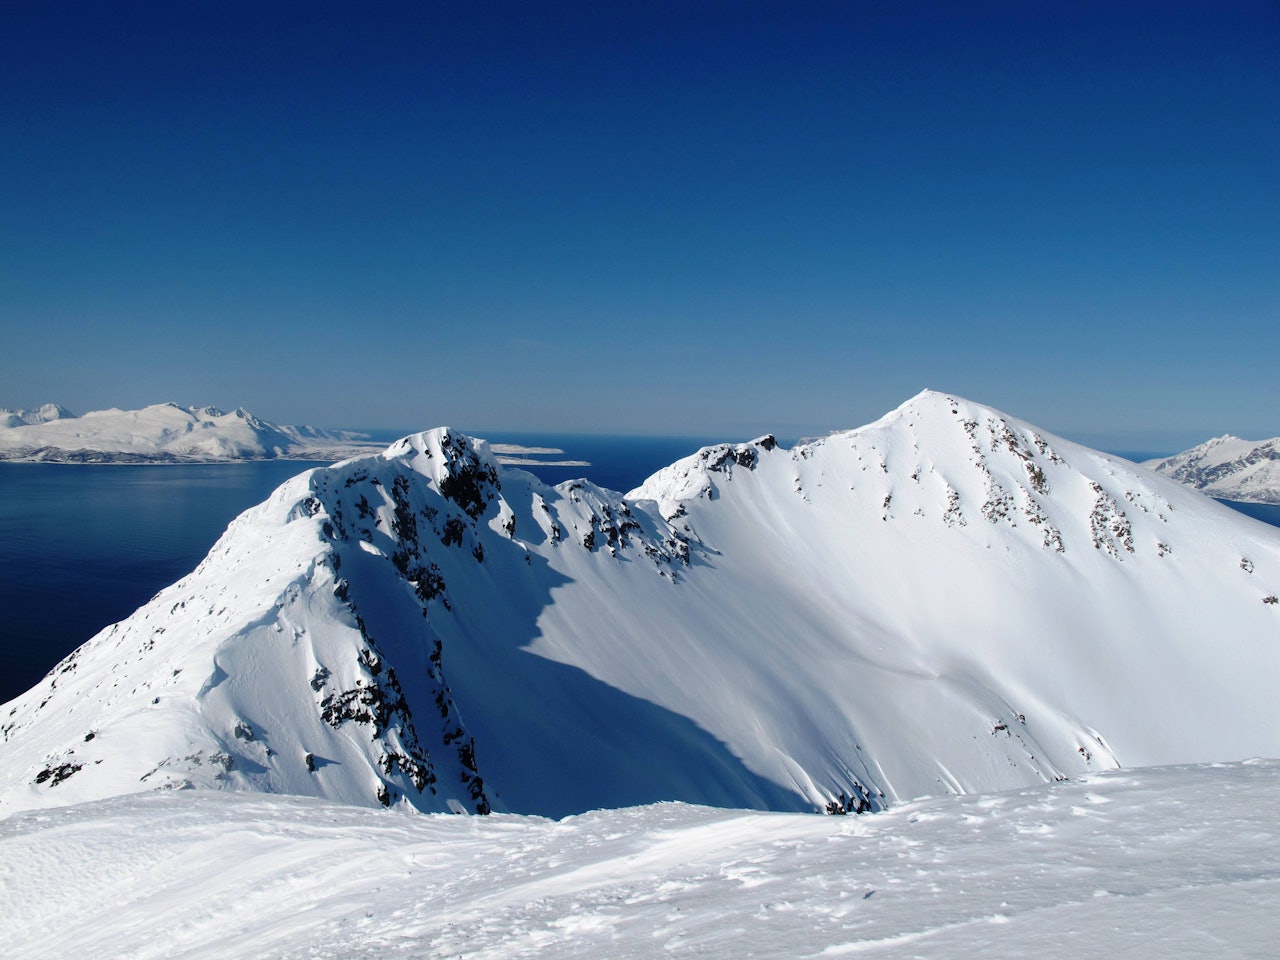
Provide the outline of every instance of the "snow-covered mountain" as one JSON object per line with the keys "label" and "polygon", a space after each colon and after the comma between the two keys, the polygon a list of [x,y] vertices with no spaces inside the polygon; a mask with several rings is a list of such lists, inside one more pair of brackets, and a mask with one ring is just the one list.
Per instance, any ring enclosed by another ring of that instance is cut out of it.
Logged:
{"label": "snow-covered mountain", "polygon": [[657,473],[625,498],[582,481],[547,487],[526,472],[498,466],[486,444],[442,428],[401,439],[381,454],[302,473],[236,520],[194,572],[72,654],[31,691],[0,709],[0,812],[189,786],[310,795],[348,803],[560,814],[668,799],[780,810],[878,808],[923,794],[999,791],[1115,767],[1280,756],[1280,533],[1153,473],[1060,439],[992,409],[927,391],[871,425],[785,450],[772,439],[710,447]]}
{"label": "snow-covered mountain", "polygon": [[73,413],[57,404],[49,403],[32,410],[19,409],[15,410],[0,408],[0,428],[6,428],[47,423],[54,420],[75,417]]}
{"label": "snow-covered mountain", "polygon": [[360,434],[301,426],[279,425],[256,418],[241,407],[227,414],[213,407],[187,407],[165,402],[140,409],[93,411],[78,417],[52,403],[33,411],[0,411],[0,460],[23,460],[65,462],[204,462],[284,458],[291,459],[337,459],[377,449]]}
{"label": "snow-covered mountain", "polygon": [[1280,437],[1264,441],[1250,441],[1228,435],[1213,439],[1172,457],[1148,461],[1144,466],[1214,497],[1236,501],[1263,503],[1280,503]]}
{"label": "snow-covered mountain", "polygon": [[1274,842],[1280,762],[1251,762],[1113,772],[996,795],[926,798],[873,817],[845,818],[719,810],[675,804],[597,811],[556,822],[530,817],[406,816],[294,797],[201,792],[125,797],[0,820],[0,908],[9,955],[27,960],[163,957],[256,960],[430,958],[572,958],[576,960],[694,956],[708,960],[760,957],[980,960],[1147,960],[1203,952],[1222,958],[1273,958],[1280,938],[1280,845]]}

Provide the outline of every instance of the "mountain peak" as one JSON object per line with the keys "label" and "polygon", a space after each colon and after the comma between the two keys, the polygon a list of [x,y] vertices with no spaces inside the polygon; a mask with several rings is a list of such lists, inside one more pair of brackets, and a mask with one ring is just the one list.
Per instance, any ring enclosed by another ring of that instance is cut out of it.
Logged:
{"label": "mountain peak", "polygon": [[409,435],[376,454],[305,472],[234,521],[197,570],[88,643],[1,713],[0,811],[181,786],[307,794],[356,804],[560,814],[667,799],[754,808],[862,811],[927,793],[1002,790],[1115,767],[1234,759],[1280,752],[1274,705],[1280,662],[1262,638],[1277,631],[1280,549],[1277,533],[1172,482],[961,398],[926,392],[874,424],[785,449],[771,439],[709,446],[657,473],[626,498],[581,481],[549,487],[527,472],[499,467],[486,443],[444,427]]}
{"label": "mountain peak", "polygon": [[486,442],[445,427],[439,427],[431,430],[409,435],[390,445],[383,456],[387,459],[403,459],[418,473],[430,479],[445,498],[455,503],[474,519],[482,515],[501,489],[498,477],[498,464]]}
{"label": "mountain peak", "polygon": [[956,402],[956,398],[952,395],[948,394],[929,388],[925,388],[899,406],[906,406],[915,403],[934,403],[943,404]]}
{"label": "mountain peak", "polygon": [[76,416],[66,408],[56,403],[46,403],[32,410],[21,409],[11,410],[0,408],[0,428],[10,428],[47,423],[62,419],[72,418]]}
{"label": "mountain peak", "polygon": [[76,416],[66,408],[56,403],[47,403],[40,406],[35,412],[36,422],[48,422],[59,419],[71,418]]}
{"label": "mountain peak", "polygon": [[923,417],[939,417],[947,419],[964,414],[1007,418],[1007,415],[993,407],[952,394],[931,389],[925,389],[908,399],[880,420],[900,414],[912,414]]}
{"label": "mountain peak", "polygon": [[1214,497],[1230,500],[1263,503],[1280,503],[1280,437],[1262,441],[1250,441],[1228,434],[1207,441],[1174,456],[1149,461],[1144,465],[1154,471]]}
{"label": "mountain peak", "polygon": [[878,429],[899,421],[909,424],[913,429],[926,424],[933,424],[941,428],[966,420],[979,420],[989,416],[1004,417],[1001,413],[993,408],[949,394],[926,388],[908,399],[873,422],[852,430],[836,431],[844,434]]}

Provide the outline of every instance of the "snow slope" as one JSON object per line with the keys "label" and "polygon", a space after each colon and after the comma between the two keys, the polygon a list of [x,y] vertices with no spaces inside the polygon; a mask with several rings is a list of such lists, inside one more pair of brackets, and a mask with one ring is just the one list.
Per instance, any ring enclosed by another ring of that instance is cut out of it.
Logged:
{"label": "snow slope", "polygon": [[631,960],[669,955],[734,960],[746,957],[1078,960],[1082,957],[1274,957],[1280,937],[1280,845],[1275,842],[1280,763],[1257,761],[1226,766],[1147,768],[996,795],[934,798],[908,803],[875,817],[824,817],[727,811],[673,804],[595,812],[557,822],[523,817],[414,817],[299,798],[194,792],[121,798],[0,820],[0,914],[10,955],[35,960],[74,958],[468,958],[472,960],[531,957]]}
{"label": "snow slope", "polygon": [[0,410],[0,460],[29,460],[71,462],[201,462],[282,458],[299,459],[336,459],[376,449],[358,434],[299,426],[278,425],[257,418],[241,408],[228,414],[211,407],[185,407],[166,402],[141,409],[93,411],[77,417],[51,403],[34,412]]}
{"label": "snow slope", "polygon": [[1214,497],[1236,501],[1263,503],[1280,503],[1280,438],[1263,441],[1250,441],[1227,435],[1212,439],[1198,446],[1169,458],[1147,461],[1144,466]]}
{"label": "snow slope", "polygon": [[0,709],[0,812],[190,786],[308,795],[354,804],[503,810],[552,816],[666,800],[781,810],[881,808],[919,795],[1005,790],[1115,767],[1280,756],[1280,533],[1173,482],[970,402],[926,391],[873,424],[785,451],[771,439],[708,448],[661,471],[625,498],[581,481],[547,487],[525,472],[496,465],[486,445],[443,428],[401,439],[382,454],[303,473],[237,519],[193,573],[71,655],[34,689]]}

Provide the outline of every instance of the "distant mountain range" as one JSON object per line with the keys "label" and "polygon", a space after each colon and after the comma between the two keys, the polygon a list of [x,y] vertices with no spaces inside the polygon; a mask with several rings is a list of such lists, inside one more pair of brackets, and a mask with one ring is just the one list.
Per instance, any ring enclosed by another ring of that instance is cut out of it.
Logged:
{"label": "distant mountain range", "polygon": [[363,434],[301,426],[279,425],[258,418],[241,408],[227,414],[213,407],[186,407],[166,402],[135,410],[109,409],[76,416],[57,404],[47,404],[36,410],[0,410],[0,460],[101,463],[145,463],[208,462],[273,459],[339,459],[382,448],[383,444],[371,444]]}
{"label": "distant mountain range", "polygon": [[66,658],[38,685],[0,710],[0,812],[187,787],[308,795],[356,805],[553,815],[675,799],[721,806],[847,812],[878,809],[925,794],[1001,791],[1112,768],[1280,755],[1280,533],[1178,484],[965,399],[925,391],[873,424],[786,449],[771,438],[709,447],[658,472],[625,497],[579,480],[548,487],[527,472],[500,465],[488,444],[443,427],[406,437],[376,455],[302,473],[235,520],[195,571]]}
{"label": "distant mountain range", "polygon": [[76,416],[65,408],[57,404],[49,403],[33,410],[11,410],[0,408],[0,428],[9,428],[46,423],[57,419],[70,418]]}
{"label": "distant mountain range", "polygon": [[1280,504],[1280,437],[1264,441],[1250,441],[1228,435],[1211,440],[1171,457],[1147,461],[1144,466],[1216,498],[1236,501]]}

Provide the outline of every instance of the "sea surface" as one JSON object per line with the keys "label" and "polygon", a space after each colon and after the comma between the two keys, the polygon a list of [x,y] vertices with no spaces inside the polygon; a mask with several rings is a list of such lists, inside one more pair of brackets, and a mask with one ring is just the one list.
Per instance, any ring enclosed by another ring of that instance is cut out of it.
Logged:
{"label": "sea surface", "polygon": [[[285,479],[319,464],[300,461],[266,461],[234,464],[133,466],[129,465],[0,464],[0,696],[1,704],[33,686],[61,659],[106,626],[128,616],[161,589],[193,570],[235,515],[261,501]],[[673,438],[502,434],[488,437],[495,442],[564,450],[541,459],[589,460],[590,466],[523,466],[550,484],[584,477],[606,488],[626,492],[657,470],[713,441],[694,438]],[[1280,505],[1227,503],[1252,517],[1280,527]]]}

